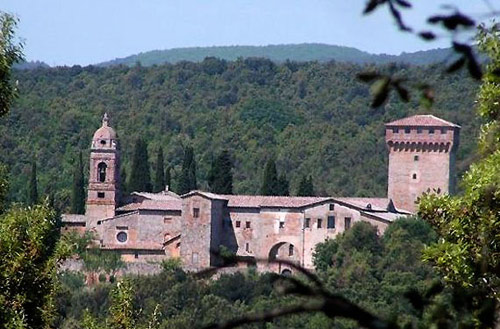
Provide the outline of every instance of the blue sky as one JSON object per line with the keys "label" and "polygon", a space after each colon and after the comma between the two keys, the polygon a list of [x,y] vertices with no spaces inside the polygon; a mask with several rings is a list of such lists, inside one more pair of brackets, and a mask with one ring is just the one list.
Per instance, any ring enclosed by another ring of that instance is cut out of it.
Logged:
{"label": "blue sky", "polygon": [[[3,0],[0,9],[17,15],[20,20],[18,35],[25,40],[25,53],[28,60],[40,60],[52,65],[85,65],[156,49],[167,49],[180,47],[226,45],[259,45],[316,42],[355,47],[369,52],[395,54],[448,46],[449,40],[426,43],[397,30],[385,10],[374,15],[366,16],[361,15],[366,0],[174,0]],[[414,26],[423,27],[422,23],[429,14],[439,12],[446,13],[438,4],[451,3],[469,13],[479,13],[487,11],[484,0],[456,0],[445,2],[438,0],[417,0],[415,9],[405,13],[406,20]]]}

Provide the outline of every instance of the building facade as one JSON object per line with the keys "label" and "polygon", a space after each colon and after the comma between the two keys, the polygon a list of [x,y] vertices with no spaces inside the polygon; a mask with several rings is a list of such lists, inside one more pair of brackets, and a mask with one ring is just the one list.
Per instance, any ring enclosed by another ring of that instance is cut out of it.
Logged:
{"label": "building facade", "polygon": [[287,260],[307,268],[313,268],[313,253],[316,245],[343,232],[359,221],[365,221],[375,226],[381,234],[390,223],[400,217],[411,215],[415,209],[415,201],[421,193],[431,190],[447,193],[452,190],[454,155],[458,142],[459,126],[432,116],[416,116],[392,122],[386,125],[386,139],[389,150],[389,187],[388,198],[291,197],[236,195],[223,195],[200,191],[193,191],[181,196],[168,190],[158,193],[135,192],[123,199],[123,206],[117,206],[121,196],[119,189],[119,146],[117,136],[105,115],[102,126],[94,135],[91,147],[87,210],[85,215],[62,215],[65,230],[94,231],[100,249],[119,252],[124,260],[130,262],[153,262],[171,258],[180,258],[185,269],[195,271],[221,265],[222,261],[221,254],[228,251],[239,256],[242,266],[255,266],[259,269],[279,272],[292,271],[286,263],[278,260]]}

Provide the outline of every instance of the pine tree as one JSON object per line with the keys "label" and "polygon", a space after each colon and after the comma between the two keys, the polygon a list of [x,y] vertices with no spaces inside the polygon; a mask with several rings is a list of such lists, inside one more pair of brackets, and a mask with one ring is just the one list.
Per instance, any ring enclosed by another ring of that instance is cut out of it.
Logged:
{"label": "pine tree", "polygon": [[37,180],[36,161],[34,160],[33,159],[32,163],[30,179],[28,189],[28,203],[29,205],[33,205],[37,203],[38,201],[38,193]]}
{"label": "pine tree", "polygon": [[127,177],[126,167],[124,166],[121,167],[120,176],[120,187],[121,191],[123,194],[127,194],[129,193]]}
{"label": "pine tree", "polygon": [[289,196],[289,183],[287,179],[285,174],[284,173],[280,175],[278,179],[278,195],[283,196]]}
{"label": "pine tree", "polygon": [[71,204],[71,212],[74,214],[84,214],[85,210],[85,201],[84,182],[83,165],[82,156],[82,152],[79,152],[79,156],[74,169],[73,183],[72,187]]}
{"label": "pine tree", "polygon": [[314,188],[312,178],[313,177],[309,176],[303,175],[299,184],[299,187],[297,192],[297,196],[315,196]]}
{"label": "pine tree", "polygon": [[263,180],[261,190],[261,194],[270,196],[275,195],[279,195],[279,189],[278,176],[275,163],[273,159],[270,159],[266,164],[264,171]]}
{"label": "pine tree", "polygon": [[137,138],[132,161],[132,165],[128,187],[130,191],[147,192],[151,192],[152,190],[150,174],[149,157],[148,159],[147,145],[141,138]]}
{"label": "pine tree", "polygon": [[194,157],[194,153],[193,148],[188,146],[185,151],[182,168],[179,180],[179,187],[178,189],[180,194],[184,194],[197,189],[196,170],[196,165]]}
{"label": "pine tree", "polygon": [[209,176],[209,184],[211,192],[222,194],[233,194],[233,187],[232,164],[228,150],[224,150],[212,163],[212,167]]}
{"label": "pine tree", "polygon": [[164,190],[165,188],[166,181],[165,180],[165,173],[163,151],[161,147],[158,150],[157,154],[157,158],[155,172],[155,176],[153,192],[160,192]]}

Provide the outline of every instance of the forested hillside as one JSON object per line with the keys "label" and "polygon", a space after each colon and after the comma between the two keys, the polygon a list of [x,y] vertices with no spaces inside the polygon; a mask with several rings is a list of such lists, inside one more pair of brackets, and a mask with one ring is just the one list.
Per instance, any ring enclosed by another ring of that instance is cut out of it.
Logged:
{"label": "forested hillside", "polygon": [[422,65],[436,63],[448,60],[450,55],[450,49],[436,49],[411,53],[404,53],[400,55],[372,54],[351,47],[321,44],[310,43],[305,44],[274,45],[262,46],[223,46],[179,48],[149,51],[101,63],[99,66],[122,65],[132,66],[139,62],[144,66],[158,65],[166,63],[174,64],[183,61],[202,62],[207,56],[231,61],[243,58],[255,57],[266,58],[276,62],[295,61],[314,61],[325,62],[334,60],[342,62],[359,63],[376,63],[380,64],[393,62]]}
{"label": "forested hillside", "polygon": [[[121,141],[123,165],[129,173],[134,141],[140,135],[148,144],[151,164],[158,146],[163,146],[166,164],[171,165],[174,189],[180,170],[184,146],[193,145],[197,166],[197,173],[201,188],[205,188],[211,159],[224,148],[229,150],[234,162],[234,193],[258,194],[264,165],[270,156],[276,158],[278,171],[286,173],[293,194],[302,174],[312,174],[317,193],[339,196],[386,196],[387,162],[383,123],[426,110],[419,110],[417,96],[408,105],[393,95],[385,106],[379,109],[371,109],[369,87],[355,80],[356,74],[367,67],[341,63],[287,63],[278,65],[263,59],[249,59],[227,62],[214,59],[207,59],[200,63],[183,62],[173,65],[146,67],[80,67],[42,68],[14,73],[19,83],[20,97],[9,115],[0,119],[0,161],[8,164],[11,174],[11,199],[24,201],[32,158],[36,158],[40,192],[56,191],[56,198],[67,206],[75,158],[81,149],[86,163],[92,134],[100,125],[103,112],[108,112]],[[458,168],[462,172],[472,160],[479,123],[475,117],[474,103],[477,86],[466,74],[441,74],[439,68],[387,65],[380,69],[396,72],[408,78],[432,84],[436,87],[436,101],[430,112],[463,126],[458,155]]]}

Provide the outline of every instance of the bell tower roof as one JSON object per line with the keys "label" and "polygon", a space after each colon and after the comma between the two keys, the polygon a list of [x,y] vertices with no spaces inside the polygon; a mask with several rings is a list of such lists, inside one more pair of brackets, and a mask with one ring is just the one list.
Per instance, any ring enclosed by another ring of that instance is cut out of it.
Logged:
{"label": "bell tower roof", "polygon": [[102,126],[94,133],[93,140],[115,140],[117,137],[116,133],[113,128],[112,129],[109,125],[109,118],[107,114],[108,113],[105,113],[102,120]]}

